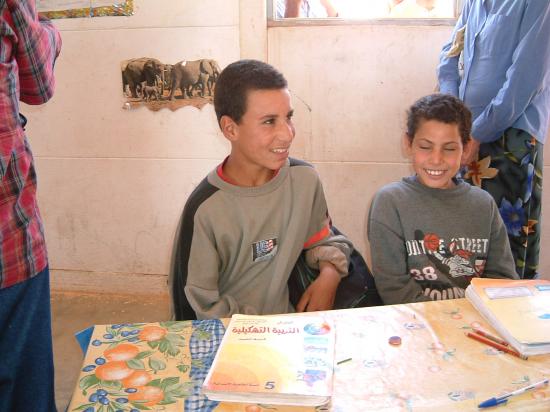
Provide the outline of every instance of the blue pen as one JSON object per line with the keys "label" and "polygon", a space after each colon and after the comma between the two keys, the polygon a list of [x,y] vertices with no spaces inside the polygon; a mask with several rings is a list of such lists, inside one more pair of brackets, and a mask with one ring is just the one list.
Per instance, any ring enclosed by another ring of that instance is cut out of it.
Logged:
{"label": "blue pen", "polygon": [[498,397],[494,397],[487,400],[479,404],[477,408],[486,408],[495,406],[506,403],[510,397],[521,394],[529,390],[541,387],[549,383],[549,379],[547,378],[541,381],[537,382],[525,387],[509,393]]}

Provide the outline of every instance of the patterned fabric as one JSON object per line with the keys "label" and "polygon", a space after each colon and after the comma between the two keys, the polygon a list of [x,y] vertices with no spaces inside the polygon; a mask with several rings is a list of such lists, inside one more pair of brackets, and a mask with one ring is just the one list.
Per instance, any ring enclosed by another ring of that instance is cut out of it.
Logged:
{"label": "patterned fabric", "polygon": [[[490,328],[489,324],[465,298],[403,305],[388,305],[320,313],[335,325],[337,332],[332,398],[330,405],[301,408],[285,406],[220,402],[214,412],[262,412],[331,411],[335,412],[426,411],[474,411],[484,395],[495,392],[495,388],[518,388],[540,380],[542,376],[548,376],[550,354],[531,357],[525,361],[466,337],[463,333],[475,326],[483,329]],[[134,343],[146,357],[140,360],[147,364],[150,357],[165,361],[167,367],[156,372],[153,385],[166,388],[166,382],[178,393],[178,406],[158,403],[147,408],[148,412],[189,411],[200,411],[200,404],[184,406],[184,400],[195,383],[189,375],[191,358],[189,349],[192,333],[210,340],[210,334],[200,327],[210,321],[170,322],[173,329],[169,340],[178,343],[182,355],[174,357],[161,351],[160,344],[153,349],[145,339]],[[96,369],[89,369],[95,362],[114,341],[120,342],[121,335],[116,328],[113,340],[102,337],[115,325],[96,325],[92,341],[99,339],[100,346],[90,345],[75,383],[72,399],[67,412],[83,412],[87,408],[106,412],[110,409],[99,402],[90,405],[89,397],[104,383],[94,378]],[[531,392],[531,396],[519,396],[513,399],[513,409],[517,411],[550,411],[550,386]],[[159,323],[125,324],[125,331],[139,330],[137,337],[146,329],[158,329]],[[388,336],[401,335],[405,346],[398,348],[388,344]],[[127,411],[138,408],[129,402],[115,408]],[[24,405],[15,412],[35,412]],[[33,391],[25,391],[21,397],[33,397]],[[480,365],[491,365],[480,373]],[[511,409],[505,407],[493,410],[499,412]],[[111,390],[115,398],[119,396],[116,389]],[[167,334],[162,341],[167,343]]]}
{"label": "patterned fabric", "polygon": [[522,278],[538,278],[538,273],[542,187],[543,163],[543,145],[532,136],[523,130],[512,128],[508,128],[499,139],[491,143],[481,144],[479,154],[479,161],[469,166],[464,177],[471,183],[481,187],[492,195],[498,205],[500,213],[506,226],[518,275]]}
{"label": "patterned fabric", "polygon": [[195,411],[208,412],[213,410],[217,406],[219,402],[210,400],[205,396],[201,394],[201,386],[209,370],[225,332],[225,328],[223,324],[220,320],[215,319],[213,320],[192,321],[194,330],[189,342],[190,351],[192,362],[191,370],[189,375],[194,384],[192,394],[185,399],[184,411]]}
{"label": "patterned fabric", "polygon": [[42,224],[36,200],[36,175],[31,151],[24,132],[25,119],[19,114],[19,100],[29,104],[42,104],[52,96],[54,88],[53,66],[61,45],[60,35],[50,22],[38,18],[33,0],[9,0],[0,2],[0,201],[0,288],[5,288],[23,281],[34,276],[47,266],[47,257]]}

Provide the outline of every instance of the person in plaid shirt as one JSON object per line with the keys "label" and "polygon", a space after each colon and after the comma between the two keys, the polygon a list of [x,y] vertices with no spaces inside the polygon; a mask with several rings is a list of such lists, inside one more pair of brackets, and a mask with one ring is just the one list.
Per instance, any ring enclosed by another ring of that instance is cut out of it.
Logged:
{"label": "person in plaid shirt", "polygon": [[0,0],[0,354],[0,411],[55,411],[49,282],[49,275],[44,233],[36,198],[36,174],[32,155],[24,130],[26,119],[19,112],[19,101],[34,105],[43,104],[51,98],[54,90],[54,62],[60,51],[61,41],[59,33],[50,22],[38,16],[34,0]]}

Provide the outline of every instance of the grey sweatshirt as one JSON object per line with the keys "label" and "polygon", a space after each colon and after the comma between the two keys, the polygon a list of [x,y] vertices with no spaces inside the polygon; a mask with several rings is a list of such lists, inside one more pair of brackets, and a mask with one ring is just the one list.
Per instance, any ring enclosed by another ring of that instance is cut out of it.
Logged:
{"label": "grey sweatshirt", "polygon": [[319,261],[332,262],[342,276],[346,276],[352,245],[344,236],[334,236],[330,230],[330,223],[324,194],[318,175],[313,167],[304,162],[290,159],[271,181],[259,187],[239,187],[224,181],[214,169],[190,196],[185,207],[177,236],[170,278],[174,315],[176,319],[189,319],[194,311],[198,319],[229,317],[234,313],[255,314],[269,314],[294,312],[289,300],[287,282],[290,274],[302,250],[307,249],[306,258],[309,265],[317,269]]}
{"label": "grey sweatshirt", "polygon": [[375,194],[369,213],[367,233],[371,249],[373,275],[379,292],[385,304],[394,304],[465,297],[464,292],[472,277],[507,278],[518,279],[506,231],[495,202],[490,195],[481,189],[459,180],[454,188],[446,189],[434,189],[423,185],[413,176],[385,186]]}

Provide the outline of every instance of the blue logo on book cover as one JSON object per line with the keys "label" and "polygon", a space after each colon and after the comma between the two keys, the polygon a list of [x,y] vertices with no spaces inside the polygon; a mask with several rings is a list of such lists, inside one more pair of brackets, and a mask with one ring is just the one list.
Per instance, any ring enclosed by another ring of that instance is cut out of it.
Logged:
{"label": "blue logo on book cover", "polygon": [[304,331],[309,334],[312,335],[324,335],[330,332],[331,329],[329,325],[325,322],[321,323],[309,323],[304,327]]}

